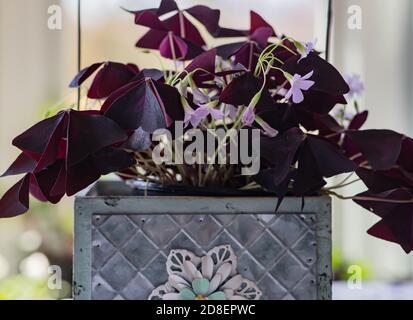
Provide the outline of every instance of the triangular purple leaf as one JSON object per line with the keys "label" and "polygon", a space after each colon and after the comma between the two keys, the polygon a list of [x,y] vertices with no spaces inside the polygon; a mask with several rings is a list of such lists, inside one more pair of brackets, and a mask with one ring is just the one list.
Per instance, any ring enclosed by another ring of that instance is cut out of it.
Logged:
{"label": "triangular purple leaf", "polygon": [[19,181],[11,188],[6,192],[0,200],[0,218],[8,218],[17,216],[23,214],[28,210],[29,206],[29,186],[30,174],[28,174]]}
{"label": "triangular purple leaf", "polygon": [[390,168],[396,164],[400,154],[403,137],[402,135],[390,130],[368,130],[360,131],[350,130],[346,132],[346,134],[360,151],[367,160],[374,170],[385,170]]}

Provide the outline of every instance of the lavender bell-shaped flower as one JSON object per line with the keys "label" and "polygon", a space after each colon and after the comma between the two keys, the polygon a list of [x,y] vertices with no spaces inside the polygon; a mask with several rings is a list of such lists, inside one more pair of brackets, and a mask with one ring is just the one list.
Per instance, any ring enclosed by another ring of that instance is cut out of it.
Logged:
{"label": "lavender bell-shaped flower", "polygon": [[290,88],[285,97],[286,99],[290,99],[292,97],[294,103],[298,104],[304,101],[304,96],[302,91],[306,91],[310,89],[315,83],[314,81],[308,80],[308,79],[312,77],[314,71],[312,71],[307,74],[303,76],[296,74],[293,77],[290,81],[291,88]]}
{"label": "lavender bell-shaped flower", "polygon": [[261,90],[257,92],[251,100],[248,106],[245,110],[242,117],[242,122],[244,125],[251,126],[252,124],[255,120],[255,112],[254,110],[260,99],[262,94],[262,92]]}
{"label": "lavender bell-shaped flower", "polygon": [[255,107],[257,104],[261,96],[261,91],[259,91],[253,98],[250,103],[248,107],[245,110],[242,116],[242,123],[247,126],[250,126],[255,122],[260,126],[264,134],[271,137],[275,137],[278,133],[278,131],[273,128],[266,122],[261,118],[255,114]]}
{"label": "lavender bell-shaped flower", "polygon": [[232,120],[235,121],[236,118],[238,114],[239,110],[238,108],[233,105],[226,105],[224,108],[224,113],[225,117],[227,117]]}
{"label": "lavender bell-shaped flower", "polygon": [[251,106],[249,106],[244,112],[242,117],[242,121],[244,125],[250,126],[255,120],[255,112],[253,107]]}
{"label": "lavender bell-shaped flower", "polygon": [[203,105],[198,108],[199,109],[193,110],[193,109],[189,107],[185,107],[185,114],[184,125],[186,126],[190,123],[194,128],[198,127],[199,124],[210,115],[214,120],[220,120],[224,118],[224,114],[221,110],[217,109],[210,105]]}
{"label": "lavender bell-shaped flower", "polygon": [[301,55],[301,57],[298,62],[299,62],[303,59],[307,58],[310,53],[314,50],[315,50],[316,42],[317,44],[317,39],[313,40],[315,41],[312,41],[304,43],[304,45],[300,53]]}
{"label": "lavender bell-shaped flower", "polygon": [[357,97],[361,96],[365,88],[363,83],[361,80],[360,76],[355,74],[351,74],[353,75],[345,75],[344,78],[348,85],[349,85],[350,89],[349,93],[345,97],[350,100]]}

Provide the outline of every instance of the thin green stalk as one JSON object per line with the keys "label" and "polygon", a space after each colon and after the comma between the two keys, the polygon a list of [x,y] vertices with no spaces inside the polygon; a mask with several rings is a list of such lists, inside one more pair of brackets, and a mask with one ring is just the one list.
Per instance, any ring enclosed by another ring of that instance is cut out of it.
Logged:
{"label": "thin green stalk", "polygon": [[404,200],[388,199],[371,197],[359,196],[344,196],[332,191],[327,190],[323,190],[324,193],[328,195],[332,195],[342,200],[357,200],[362,201],[383,202],[387,203],[404,204],[409,204],[413,203],[413,199]]}

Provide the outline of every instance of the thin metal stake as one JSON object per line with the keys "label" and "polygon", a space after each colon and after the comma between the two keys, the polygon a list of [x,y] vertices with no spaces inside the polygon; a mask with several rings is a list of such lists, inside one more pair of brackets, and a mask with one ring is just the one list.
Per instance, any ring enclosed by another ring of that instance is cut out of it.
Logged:
{"label": "thin metal stake", "polygon": [[[78,64],[77,67],[79,73],[81,69],[81,0],[78,0],[77,15],[78,15],[77,28],[77,62]],[[79,85],[77,93],[77,110],[80,110],[81,90]]]}
{"label": "thin metal stake", "polygon": [[330,58],[330,54],[331,36],[332,23],[333,15],[333,2],[332,0],[328,0],[328,6],[327,21],[326,40],[325,57],[328,62]]}

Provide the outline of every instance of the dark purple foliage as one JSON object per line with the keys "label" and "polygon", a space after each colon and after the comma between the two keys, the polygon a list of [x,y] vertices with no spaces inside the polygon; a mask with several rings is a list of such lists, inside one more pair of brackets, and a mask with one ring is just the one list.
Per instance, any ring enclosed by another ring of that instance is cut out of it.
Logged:
{"label": "dark purple foliage", "polygon": [[315,53],[311,53],[306,59],[299,61],[300,56],[294,56],[287,60],[283,68],[291,74],[297,74],[304,75],[312,71],[314,72],[313,76],[310,79],[316,83],[310,89],[304,93],[305,99],[300,105],[301,107],[305,108],[311,112],[321,113],[325,114],[330,112],[333,107],[339,103],[346,104],[346,101],[344,95],[349,92],[349,87],[338,71],[329,63],[320,57]]}
{"label": "dark purple foliage", "polygon": [[70,84],[70,87],[78,87],[98,69],[103,65],[103,67],[96,75],[92,83],[88,92],[88,98],[97,99],[105,98],[115,91],[129,82],[139,73],[139,69],[134,64],[124,64],[113,62],[109,62],[103,63],[94,64],[80,71],[80,73],[74,78]]}
{"label": "dark purple foliage", "polygon": [[[301,130],[297,128],[293,128],[274,138],[261,138],[261,154],[262,160],[266,162],[270,166],[272,171],[271,182],[276,186],[283,182],[289,173],[294,162],[297,151],[300,146],[305,140],[305,136]],[[277,153],[273,151],[277,149]]]}
{"label": "dark purple foliage", "polygon": [[320,137],[308,135],[306,140],[300,151],[298,158],[298,164],[297,175],[293,187],[296,194],[302,196],[314,194],[326,183],[324,177],[328,178],[342,173],[351,172],[357,168],[356,164],[348,159],[340,148],[328,141]]}
{"label": "dark purple foliage", "polygon": [[365,123],[368,117],[368,111],[363,111],[365,112],[358,113],[352,120],[350,124],[348,129],[351,130],[359,130]]}
{"label": "dark purple foliage", "polygon": [[346,132],[347,137],[349,137],[351,141],[360,152],[368,161],[369,165],[375,170],[383,170],[391,168],[396,162],[400,154],[403,137],[404,136],[393,131],[387,130],[373,130],[355,131],[351,130]]}
{"label": "dark purple foliage", "polygon": [[243,65],[248,70],[252,70],[256,65],[259,54],[267,45],[270,37],[276,37],[276,34],[273,28],[259,15],[255,11],[250,11],[250,30],[243,33],[249,39],[246,41],[227,44],[220,46],[217,49],[218,54],[225,59],[227,59],[233,56],[235,57],[234,61]]}
{"label": "dark purple foliage", "polygon": [[212,49],[201,54],[192,61],[185,69],[188,73],[193,72],[193,79],[195,83],[196,83],[198,87],[202,87],[204,82],[213,80],[215,75],[215,67],[216,53],[216,49]]}
{"label": "dark purple foliage", "polygon": [[245,35],[245,32],[243,31],[220,27],[219,23],[220,15],[220,10],[212,9],[206,6],[202,5],[197,5],[185,10],[189,14],[203,24],[209,33],[214,37],[237,37]]}
{"label": "dark purple foliage", "polygon": [[152,132],[157,129],[166,127],[166,117],[163,103],[154,86],[153,82],[149,79],[144,79],[146,80],[136,82],[132,85],[109,106],[104,111],[105,116],[113,120],[125,130],[135,130],[140,127],[147,132]]}
{"label": "dark purple foliage", "polygon": [[12,143],[23,152],[3,175],[26,174],[24,178],[9,190],[0,201],[0,216],[7,217],[18,215],[27,211],[29,192],[35,197],[42,201],[58,202],[66,194],[70,196],[82,190],[95,181],[103,174],[127,168],[134,164],[134,158],[120,148],[113,152],[113,147],[125,141],[128,137],[126,133],[117,123],[95,111],[81,111],[67,110],[38,123],[14,139]]}
{"label": "dark purple foliage", "polygon": [[4,194],[0,201],[0,208],[1,210],[0,217],[3,218],[15,217],[24,213],[28,210],[29,206],[29,187],[30,175],[27,174],[18,182]]}
{"label": "dark purple foliage", "polygon": [[287,192],[291,179],[294,175],[294,171],[290,168],[296,160],[296,155],[299,148],[305,139],[305,136],[301,130],[297,128],[293,128],[274,138],[265,138],[261,139],[261,155],[264,167],[267,167],[268,169],[261,170],[254,180],[267,189],[275,192],[278,198],[277,208],[278,208]]}
{"label": "dark purple foliage", "polygon": [[[181,11],[174,0],[162,0],[159,8],[136,11],[129,11],[135,15],[135,23],[150,29],[136,44],[137,47],[152,49],[159,49],[162,56],[166,58],[184,60],[192,59],[202,52],[205,42],[197,28],[185,15],[190,15],[204,25],[208,32],[215,37],[226,37],[243,36],[246,32],[220,27],[219,24],[220,12],[203,5],[197,5]],[[165,19],[162,17],[167,13],[173,13],[173,15]]]}
{"label": "dark purple foliage", "polygon": [[[413,250],[413,226],[412,222],[413,212],[413,167],[411,158],[413,154],[412,150],[413,140],[392,131],[386,130],[369,130],[365,131],[352,131],[350,135],[351,139],[360,149],[372,168],[359,168],[356,172],[368,188],[370,190],[358,195],[354,201],[365,208],[380,216],[383,219],[369,230],[369,234],[390,241],[395,242],[400,244],[407,253]],[[375,199],[379,199],[379,201],[370,200],[370,198]],[[405,203],[398,200],[405,200]]]}
{"label": "dark purple foliage", "polygon": [[[399,188],[376,194],[369,191],[363,193],[357,196],[360,198],[367,197],[365,198],[378,199],[382,201],[366,200],[360,200],[356,199],[355,202],[382,218],[379,222],[370,229],[368,233],[374,236],[390,241],[395,242],[400,244],[404,250],[408,253],[413,250],[413,198],[411,189]],[[406,200],[406,204],[402,202]]]}
{"label": "dark purple foliage", "polygon": [[[245,72],[237,77],[228,84],[222,92],[220,96],[220,101],[229,104],[237,106],[248,106],[255,94],[259,91],[262,86],[262,81],[249,72]],[[276,103],[268,91],[269,90],[264,90],[258,103],[257,108],[258,111],[273,107],[274,107]]]}

